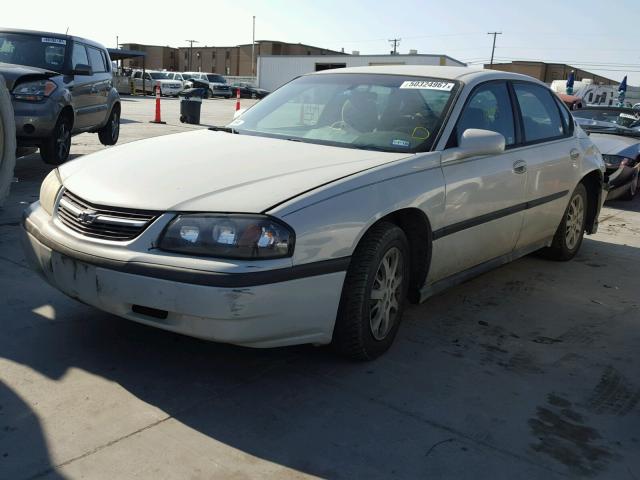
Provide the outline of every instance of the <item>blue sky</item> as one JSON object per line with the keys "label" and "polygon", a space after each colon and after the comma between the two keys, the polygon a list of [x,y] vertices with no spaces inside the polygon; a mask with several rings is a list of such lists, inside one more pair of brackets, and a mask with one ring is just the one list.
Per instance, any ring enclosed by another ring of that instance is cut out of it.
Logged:
{"label": "blue sky", "polygon": [[[640,23],[640,0],[616,0],[608,2],[589,0],[500,1],[496,0],[421,1],[417,0],[371,1],[322,0],[313,2],[284,0],[257,1],[173,2],[158,1],[159,11],[154,13],[152,3],[114,0],[94,11],[88,12],[89,3],[72,0],[66,2],[67,8],[50,8],[50,1],[32,0],[26,10],[13,2],[3,8],[2,23],[7,27],[39,29],[64,32],[68,26],[71,33],[96,39],[110,46],[115,46],[117,35],[121,41],[178,46],[186,45],[184,39],[195,39],[206,45],[232,45],[251,42],[251,16],[256,15],[256,38],[305,43],[350,52],[357,49],[362,53],[388,53],[390,46],[387,39],[398,37],[402,39],[399,49],[402,54],[414,48],[421,53],[446,54],[466,62],[488,62],[491,51],[490,31],[504,32],[497,38],[496,61],[530,59],[568,63],[619,80],[628,72],[630,85],[640,85],[640,43],[636,28]],[[168,11],[170,4],[176,12]],[[34,11],[48,13],[34,15]]]}

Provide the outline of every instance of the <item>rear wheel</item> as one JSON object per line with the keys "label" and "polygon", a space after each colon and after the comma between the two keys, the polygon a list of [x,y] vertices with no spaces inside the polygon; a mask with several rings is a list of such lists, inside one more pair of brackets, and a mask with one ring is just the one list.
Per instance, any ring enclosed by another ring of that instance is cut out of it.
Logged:
{"label": "rear wheel", "polygon": [[574,191],[569,202],[562,220],[554,236],[551,246],[542,250],[542,255],[553,260],[566,261],[572,259],[577,253],[581,245],[584,234],[588,201],[586,188],[581,182]]}
{"label": "rear wheel", "polygon": [[354,253],[344,284],[340,305],[333,336],[333,346],[342,354],[358,360],[372,360],[389,349],[397,333],[403,312],[407,290],[410,266],[408,241],[403,231],[397,225],[387,222],[383,222],[373,228],[363,239]]}
{"label": "rear wheel", "polygon": [[119,139],[120,121],[120,112],[116,105],[112,109],[112,110],[106,125],[101,129],[98,132],[100,142],[104,145],[115,145]]}
{"label": "rear wheel", "polygon": [[65,115],[61,115],[58,120],[50,137],[40,145],[40,153],[41,157],[45,163],[53,165],[59,165],[65,162],[68,158],[71,145],[71,133],[72,123],[70,118]]}

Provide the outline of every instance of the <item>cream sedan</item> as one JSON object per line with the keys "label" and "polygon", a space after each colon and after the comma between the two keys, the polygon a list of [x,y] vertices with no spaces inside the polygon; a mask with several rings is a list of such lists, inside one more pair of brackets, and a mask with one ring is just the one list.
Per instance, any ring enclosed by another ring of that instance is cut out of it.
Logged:
{"label": "cream sedan", "polygon": [[24,247],[32,264],[48,282],[71,297],[130,320],[205,339],[256,347],[333,343],[339,352],[358,359],[372,359],[389,349],[398,330],[406,301],[421,302],[447,287],[534,251],[556,260],[570,260],[580,247],[584,233],[595,233],[603,199],[603,159],[586,134],[575,123],[566,107],[544,84],[522,75],[454,67],[382,66],[325,71],[298,77],[245,112],[227,126],[134,142],[77,159],[51,172],[42,185],[40,199],[24,213]]}

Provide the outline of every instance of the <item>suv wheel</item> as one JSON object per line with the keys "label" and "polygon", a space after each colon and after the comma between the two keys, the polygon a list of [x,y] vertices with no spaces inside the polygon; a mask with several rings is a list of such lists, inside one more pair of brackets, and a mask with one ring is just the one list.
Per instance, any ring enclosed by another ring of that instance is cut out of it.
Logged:
{"label": "suv wheel", "polygon": [[572,259],[577,253],[581,245],[583,239],[585,228],[588,201],[586,187],[581,183],[579,183],[572,195],[561,222],[554,236],[551,246],[541,251],[542,255],[548,258],[555,260],[566,261]]}
{"label": "suv wheel", "polygon": [[333,337],[333,345],[341,354],[360,360],[372,360],[389,349],[397,333],[403,312],[407,292],[410,267],[409,248],[406,236],[402,230],[393,223],[382,222],[367,233],[357,248],[352,258],[345,280]]}
{"label": "suv wheel", "polygon": [[104,145],[115,145],[119,139],[120,121],[120,113],[118,108],[115,105],[112,110],[106,125],[99,130],[98,134],[100,142]]}
{"label": "suv wheel", "polygon": [[40,145],[40,153],[41,157],[45,163],[53,165],[59,165],[65,162],[68,158],[71,145],[71,132],[72,124],[68,116],[61,115],[56,124],[50,138]]}

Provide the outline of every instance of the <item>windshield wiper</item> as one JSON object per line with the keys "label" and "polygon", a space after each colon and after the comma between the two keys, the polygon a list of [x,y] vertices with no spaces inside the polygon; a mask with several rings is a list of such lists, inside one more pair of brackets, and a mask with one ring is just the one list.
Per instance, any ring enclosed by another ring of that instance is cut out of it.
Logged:
{"label": "windshield wiper", "polygon": [[236,134],[240,133],[238,131],[230,127],[222,126],[213,126],[208,128],[209,130],[214,131],[220,131],[228,133]]}

